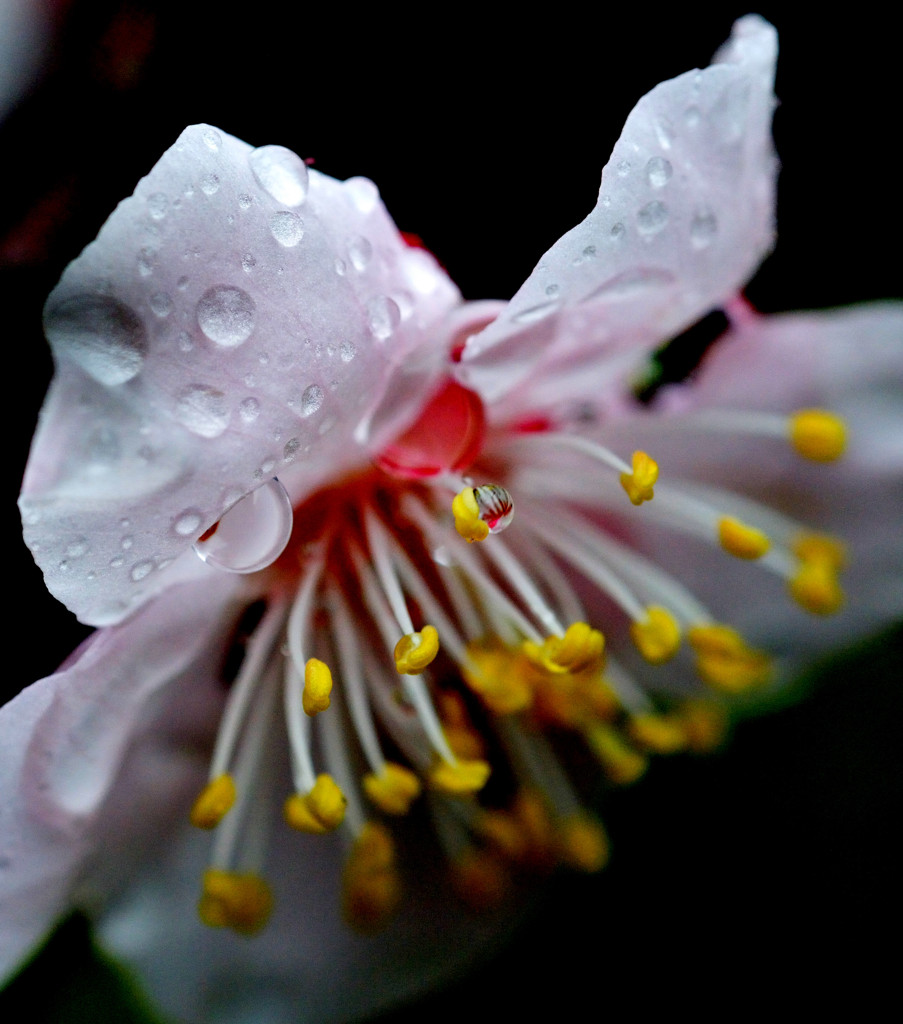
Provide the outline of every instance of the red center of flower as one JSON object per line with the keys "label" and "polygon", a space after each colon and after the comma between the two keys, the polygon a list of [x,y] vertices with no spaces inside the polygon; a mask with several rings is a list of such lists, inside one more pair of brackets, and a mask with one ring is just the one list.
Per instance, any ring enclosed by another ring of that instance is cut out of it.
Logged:
{"label": "red center of flower", "polygon": [[483,404],[478,395],[449,379],[424,408],[418,418],[404,433],[385,448],[375,460],[376,465],[385,472],[404,479],[421,479],[449,472],[460,473],[475,461],[484,443],[486,425]]}

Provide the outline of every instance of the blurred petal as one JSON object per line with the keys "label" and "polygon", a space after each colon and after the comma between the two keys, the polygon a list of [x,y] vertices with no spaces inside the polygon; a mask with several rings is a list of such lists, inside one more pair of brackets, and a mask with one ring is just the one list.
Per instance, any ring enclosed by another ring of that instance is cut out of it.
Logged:
{"label": "blurred petal", "polygon": [[598,202],[592,213],[547,252],[500,318],[468,343],[459,371],[460,379],[493,403],[496,420],[585,397],[589,386],[594,399],[612,389],[647,353],[740,290],[772,246],[776,162],[771,139],[774,68],[778,45],[774,29],[756,15],[737,21],[732,38],[707,70],[690,72],[656,87],[635,106],[604,170]]}
{"label": "blurred petal", "polygon": [[240,497],[277,473],[296,502],[326,477],[365,459],[365,444],[378,445],[418,410],[445,354],[430,330],[458,301],[458,293],[428,253],[406,246],[385,211],[374,185],[362,178],[340,183],[314,171],[283,147],[253,148],[206,125],[187,130],[112,215],[95,241],[71,264],[47,302],[44,319],[57,370],[36,434],[21,498],[25,534],[53,594],[92,625],[117,621],[168,582],[160,572]]}
{"label": "blurred petal", "polygon": [[219,583],[172,589],[165,601],[152,602],[127,624],[94,634],[56,674],[36,683],[0,709],[0,849],[4,893],[0,908],[0,977],[6,977],[55,921],[75,904],[93,910],[171,828],[173,817],[182,813],[204,775],[206,749],[225,694],[216,681],[232,619],[228,612],[235,599],[236,578],[219,574]]}

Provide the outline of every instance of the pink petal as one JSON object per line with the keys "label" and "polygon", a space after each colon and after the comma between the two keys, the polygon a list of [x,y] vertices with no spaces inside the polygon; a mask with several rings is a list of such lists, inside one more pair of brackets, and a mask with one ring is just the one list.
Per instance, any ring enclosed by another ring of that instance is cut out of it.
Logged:
{"label": "pink petal", "polygon": [[407,247],[389,218],[372,183],[360,178],[341,183],[308,169],[298,157],[281,147],[252,147],[202,124],[188,129],[108,220],[97,239],[68,268],[46,304],[45,323],[58,368],[35,437],[21,502],[27,540],[44,572],[49,589],[86,622],[113,623],[168,583],[159,572],[242,495],[277,474],[296,500],[329,476],[355,464],[414,414],[426,395],[444,354],[432,328],[458,301],[457,291],[427,252]]}
{"label": "pink petal", "polygon": [[583,222],[561,238],[547,253],[497,321],[469,342],[460,367],[460,378],[493,403],[496,419],[536,410],[578,398],[597,397],[637,365],[648,352],[726,300],[744,284],[773,245],[774,183],[777,166],[770,134],[777,39],[772,27],[755,15],[737,21],[732,38],[706,71],[693,71],[658,86],[636,105],[604,171],[597,206]]}
{"label": "pink petal", "polygon": [[0,907],[0,977],[7,977],[54,922],[74,905],[92,909],[167,835],[174,815],[182,814],[204,778],[207,750],[226,690],[216,681],[235,616],[237,577],[219,574],[219,583],[172,588],[164,601],[151,602],[126,624],[94,634],[56,674],[32,685],[0,710],[0,874],[4,886]]}

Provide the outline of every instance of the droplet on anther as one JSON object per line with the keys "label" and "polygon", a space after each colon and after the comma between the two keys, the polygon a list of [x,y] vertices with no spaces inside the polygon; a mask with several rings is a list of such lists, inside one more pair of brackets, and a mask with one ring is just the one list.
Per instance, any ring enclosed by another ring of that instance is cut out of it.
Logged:
{"label": "droplet on anther", "polygon": [[495,484],[486,484],[474,488],[474,495],[479,509],[480,517],[487,525],[491,534],[502,532],[511,523],[514,513],[514,505],[510,493],[502,486]]}
{"label": "droplet on anther", "polygon": [[282,553],[291,535],[293,516],[291,502],[279,479],[273,478],[241,499],[227,511],[221,519],[194,543],[193,548],[201,560],[217,568],[236,573],[251,573],[267,567]]}

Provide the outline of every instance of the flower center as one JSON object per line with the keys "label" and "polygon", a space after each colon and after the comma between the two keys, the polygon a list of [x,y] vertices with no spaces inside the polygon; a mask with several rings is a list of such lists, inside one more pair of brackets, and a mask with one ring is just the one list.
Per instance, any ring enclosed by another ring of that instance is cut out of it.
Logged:
{"label": "flower center", "polygon": [[[627,784],[642,775],[650,755],[713,748],[725,730],[724,697],[769,684],[773,660],[716,617],[685,585],[625,542],[636,523],[662,525],[709,542],[718,557],[753,562],[785,579],[794,600],[808,610],[828,614],[843,601],[837,579],[844,558],[840,545],[738,495],[677,480],[660,483],[658,463],[642,450],[626,458],[582,434],[542,427],[488,431],[479,398],[456,383],[446,383],[412,426],[377,458],[373,467],[315,495],[295,510],[293,538],[275,564],[248,579],[265,606],[229,695],[205,787],[192,811],[193,824],[216,832],[199,912],[206,923],[251,933],[265,923],[273,902],[263,876],[267,830],[260,812],[275,785],[273,748],[288,749],[291,783],[282,811],[289,828],[314,836],[338,830],[346,839],[343,909],[349,924],[368,931],[386,920],[402,896],[391,822],[402,815],[428,816],[456,889],[474,906],[494,906],[525,879],[558,863],[595,871],[608,859],[603,825],[584,807],[585,773],[568,774],[576,750],[591,754],[611,784]],[[821,462],[841,454],[844,426],[823,410],[806,410],[780,423],[784,438],[804,457]],[[774,437],[775,419],[726,412],[675,418],[674,429]],[[514,515],[510,491],[517,495],[517,527],[498,537]],[[489,465],[495,481],[479,480]]]}

